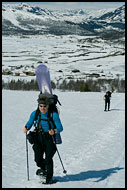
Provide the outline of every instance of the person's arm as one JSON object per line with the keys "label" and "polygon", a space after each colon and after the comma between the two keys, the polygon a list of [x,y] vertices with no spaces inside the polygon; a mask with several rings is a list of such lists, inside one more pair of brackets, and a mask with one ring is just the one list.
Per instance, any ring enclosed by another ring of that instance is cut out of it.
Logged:
{"label": "person's arm", "polygon": [[24,128],[24,133],[25,133],[29,130],[30,130],[34,122],[35,116],[35,112],[37,111],[33,111],[31,114],[29,119]]}
{"label": "person's arm", "polygon": [[60,119],[58,114],[54,112],[53,115],[53,120],[56,126],[56,130],[58,131],[55,131],[59,133],[63,131],[63,127]]}

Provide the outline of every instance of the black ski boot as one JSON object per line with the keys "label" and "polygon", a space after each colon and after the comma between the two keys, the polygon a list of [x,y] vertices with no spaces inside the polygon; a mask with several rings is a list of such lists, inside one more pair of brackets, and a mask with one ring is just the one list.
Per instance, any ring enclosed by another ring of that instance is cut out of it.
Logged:
{"label": "black ski boot", "polygon": [[48,176],[47,174],[46,179],[46,181],[42,183],[45,184],[52,184],[53,183],[53,179],[52,176]]}
{"label": "black ski boot", "polygon": [[45,184],[50,185],[58,182],[58,180],[57,179],[53,179],[51,176],[50,178],[46,178],[46,181],[41,184],[44,184],[47,185]]}
{"label": "black ski boot", "polygon": [[39,168],[36,172],[36,175],[38,175],[46,177],[47,173],[46,170],[44,170],[40,168],[40,170]]}

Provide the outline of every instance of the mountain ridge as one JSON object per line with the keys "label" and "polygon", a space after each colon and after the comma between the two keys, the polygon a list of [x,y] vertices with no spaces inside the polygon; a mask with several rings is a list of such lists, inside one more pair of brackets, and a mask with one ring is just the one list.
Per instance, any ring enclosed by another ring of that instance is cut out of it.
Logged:
{"label": "mountain ridge", "polygon": [[[121,37],[125,36],[124,35],[125,29],[125,7],[124,5],[116,9],[111,10],[111,9],[104,10],[92,12],[90,12],[87,10],[80,9],[74,10],[67,10],[62,12],[58,11],[55,11],[38,7],[36,6],[31,6],[25,3],[20,3],[22,4],[14,5],[3,5],[2,8],[2,34],[5,35],[31,35],[35,34],[38,35],[42,34],[65,35],[69,35],[73,34],[80,35],[98,35],[102,37],[103,37],[108,33],[113,34],[117,31],[117,39],[119,35]],[[110,36],[109,34],[107,35]]]}

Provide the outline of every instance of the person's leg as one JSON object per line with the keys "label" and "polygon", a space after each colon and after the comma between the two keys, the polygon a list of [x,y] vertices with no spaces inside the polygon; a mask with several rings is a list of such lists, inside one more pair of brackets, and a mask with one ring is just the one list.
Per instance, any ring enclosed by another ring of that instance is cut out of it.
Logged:
{"label": "person's leg", "polygon": [[45,156],[46,164],[47,176],[46,181],[47,183],[52,179],[53,175],[53,157],[56,151],[56,146],[53,142],[52,136],[49,136],[46,140],[46,151],[45,149],[46,158]]}
{"label": "person's leg", "polygon": [[33,145],[34,155],[34,161],[35,161],[37,166],[44,170],[45,170],[45,159],[43,158],[44,154],[44,151],[41,145],[36,143],[36,144]]}
{"label": "person's leg", "polygon": [[108,110],[107,109],[107,101],[105,101],[105,110],[104,111]]}
{"label": "person's leg", "polygon": [[110,100],[108,103],[108,112],[110,108]]}

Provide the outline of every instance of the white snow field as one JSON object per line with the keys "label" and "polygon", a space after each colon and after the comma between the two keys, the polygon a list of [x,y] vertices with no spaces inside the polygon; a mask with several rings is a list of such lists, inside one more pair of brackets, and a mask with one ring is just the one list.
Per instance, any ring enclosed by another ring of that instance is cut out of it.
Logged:
{"label": "white snow field", "polygon": [[29,143],[28,147],[30,180],[27,180],[26,137],[23,131],[23,129],[31,113],[37,106],[37,98],[40,91],[19,91],[3,90],[2,93],[2,164],[2,187],[5,188],[125,188],[125,93],[113,93],[111,103],[111,111],[107,112],[104,112],[104,107],[103,92],[68,92],[54,91],[58,96],[62,106],[59,107],[60,111],[60,116],[64,129],[61,134],[63,143],[57,146],[65,168],[68,174],[64,174],[57,152],[54,157],[54,178],[60,180],[56,183],[51,185],[45,185],[41,183],[41,179],[36,174],[37,165],[34,161],[34,156],[32,147]]}
{"label": "white snow field", "polygon": [[[24,73],[30,71],[34,73],[39,61],[48,66],[50,72],[51,80],[57,83],[57,82],[61,83],[64,79],[67,80],[69,76],[74,80],[80,79],[86,80],[89,74],[95,73],[99,74],[100,78],[109,79],[114,79],[119,77],[121,79],[125,79],[125,54],[124,56],[125,49],[125,45],[110,43],[106,40],[99,39],[95,36],[84,36],[68,35],[58,36],[46,35],[38,36],[29,36],[25,38],[22,38],[18,36],[2,36],[2,71],[9,71],[13,74],[6,75],[2,75],[2,79],[6,82],[13,80],[22,80],[31,81],[31,79],[37,80],[35,76],[29,76]],[[81,72],[74,73],[71,71],[76,69]],[[92,38],[93,43],[88,41]],[[19,76],[15,75],[19,72]]]}

